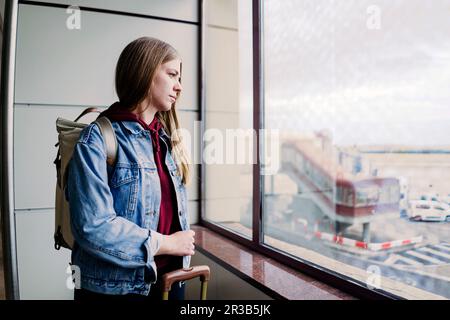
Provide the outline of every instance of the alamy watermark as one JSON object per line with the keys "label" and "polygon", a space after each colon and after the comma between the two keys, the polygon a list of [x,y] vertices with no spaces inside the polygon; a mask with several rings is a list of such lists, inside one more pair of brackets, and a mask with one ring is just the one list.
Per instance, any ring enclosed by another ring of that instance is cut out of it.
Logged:
{"label": "alamy watermark", "polygon": [[[407,277],[402,273],[401,276],[389,275],[383,275],[380,267],[376,265],[369,265],[366,270],[367,275],[366,284],[367,288],[371,290],[378,289],[382,289],[382,278],[384,278],[393,281],[398,285],[402,286],[406,285],[407,286],[411,286],[415,287],[417,284],[417,280],[413,278]],[[392,288],[392,284],[388,285]],[[400,289],[405,291],[405,288]]]}
{"label": "alamy watermark", "polygon": [[66,279],[66,286],[69,290],[80,289],[81,287],[81,272],[79,266],[71,264],[66,268],[66,274],[70,274],[69,275]]}
{"label": "alamy watermark", "polygon": [[[191,164],[222,165],[247,165],[261,163],[261,175],[272,175],[277,173],[280,168],[280,133],[278,129],[261,129],[257,131],[253,129],[230,128],[226,129],[209,128],[204,131],[203,135],[199,140],[201,121],[195,121],[193,135],[189,130],[182,128],[178,130],[178,134],[182,137],[182,141],[186,148]],[[257,150],[258,141],[260,146],[258,153]],[[172,135],[173,140],[176,135]],[[200,148],[200,141],[202,146]]]}
{"label": "alamy watermark", "polygon": [[366,280],[366,285],[370,290],[377,289],[381,289],[381,270],[379,266],[374,265],[370,265],[365,271],[369,274]]}
{"label": "alamy watermark", "polygon": [[77,6],[70,6],[66,9],[66,13],[70,15],[66,18],[66,25],[67,29],[72,30],[77,29],[75,30],[80,30],[81,28],[81,11],[79,7]]}
{"label": "alamy watermark", "polygon": [[368,19],[367,17],[366,25],[369,30],[380,30],[381,28],[381,8],[376,5],[372,5],[367,8]]}

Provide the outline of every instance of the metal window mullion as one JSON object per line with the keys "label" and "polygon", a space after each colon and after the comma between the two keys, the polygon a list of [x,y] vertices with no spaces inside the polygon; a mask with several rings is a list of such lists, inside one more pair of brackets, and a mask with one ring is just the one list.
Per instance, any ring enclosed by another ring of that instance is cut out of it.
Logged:
{"label": "metal window mullion", "polygon": [[253,128],[256,133],[256,140],[254,143],[254,158],[257,162],[253,164],[253,220],[252,228],[253,232],[253,241],[258,247],[262,240],[262,231],[263,197],[264,193],[261,172],[261,151],[263,147],[262,140],[259,133],[263,123],[263,96],[262,59],[262,35],[261,28],[262,24],[261,20],[262,14],[262,2],[259,0],[252,0],[252,13],[253,65]]}
{"label": "metal window mullion", "polygon": [[5,290],[7,299],[19,299],[19,290],[17,260],[16,233],[14,210],[14,188],[13,165],[13,129],[14,120],[13,116],[14,100],[15,66],[17,26],[18,8],[18,1],[11,0],[5,2],[4,34],[2,48],[2,66],[0,99],[2,108],[0,118],[1,136],[1,208],[4,266]]}
{"label": "metal window mullion", "polygon": [[199,9],[200,13],[199,19],[200,24],[199,37],[200,59],[199,71],[200,73],[200,86],[199,90],[200,94],[200,110],[199,114],[200,128],[199,146],[200,158],[199,196],[200,203],[199,207],[199,223],[203,224],[206,205],[205,203],[206,197],[205,181],[206,175],[206,167],[203,161],[203,157],[204,143],[203,138],[206,126],[205,122],[206,120],[206,93],[205,89],[206,79],[206,53],[206,15],[205,4],[206,0],[201,0]]}

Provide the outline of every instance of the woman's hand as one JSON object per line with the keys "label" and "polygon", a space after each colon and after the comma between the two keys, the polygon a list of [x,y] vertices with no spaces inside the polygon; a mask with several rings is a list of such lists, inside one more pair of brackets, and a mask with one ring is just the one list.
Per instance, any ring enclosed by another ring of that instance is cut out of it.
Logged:
{"label": "woman's hand", "polygon": [[195,232],[191,230],[187,230],[185,231],[180,231],[170,235],[163,235],[163,239],[160,247],[158,251],[155,255],[166,255],[183,256],[187,256],[194,255],[195,251],[194,250],[194,240]]}

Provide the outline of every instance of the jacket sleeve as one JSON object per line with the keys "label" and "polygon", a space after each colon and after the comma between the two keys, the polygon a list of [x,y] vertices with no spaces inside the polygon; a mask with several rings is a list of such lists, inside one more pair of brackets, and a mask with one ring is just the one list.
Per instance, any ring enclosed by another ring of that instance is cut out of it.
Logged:
{"label": "jacket sleeve", "polygon": [[80,139],[74,149],[68,170],[67,191],[71,217],[71,225],[73,236],[80,247],[99,258],[122,267],[129,268],[147,266],[152,283],[156,281],[157,272],[154,257],[160,246],[162,235],[152,230],[145,229],[130,221],[116,214],[113,203],[113,199],[108,182],[106,157],[103,139],[97,126],[94,123],[81,132]]}

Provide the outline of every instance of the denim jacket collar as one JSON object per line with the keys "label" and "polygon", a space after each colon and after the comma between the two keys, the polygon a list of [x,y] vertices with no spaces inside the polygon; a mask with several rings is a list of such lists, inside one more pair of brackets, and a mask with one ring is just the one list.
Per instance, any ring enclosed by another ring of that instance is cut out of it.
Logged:
{"label": "denim jacket collar", "polygon": [[[121,122],[128,131],[132,134],[137,135],[141,133],[143,131],[149,131],[145,129],[137,122],[135,121],[121,121]],[[168,135],[163,128],[161,128],[158,133],[159,133],[159,136],[166,139],[167,142],[169,138],[169,136]]]}
{"label": "denim jacket collar", "polygon": [[121,121],[121,123],[122,123],[129,133],[136,135],[141,133],[141,132],[145,130],[138,122],[134,121]]}

